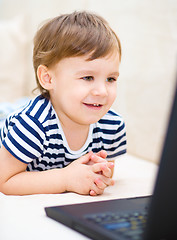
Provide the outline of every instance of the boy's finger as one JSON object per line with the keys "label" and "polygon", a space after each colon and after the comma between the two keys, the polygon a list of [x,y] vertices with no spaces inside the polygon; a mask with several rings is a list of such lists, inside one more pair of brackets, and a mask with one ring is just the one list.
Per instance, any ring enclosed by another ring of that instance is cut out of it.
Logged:
{"label": "boy's finger", "polygon": [[91,166],[93,171],[93,172],[97,173],[101,171],[102,171],[102,169],[106,167],[106,163],[96,163]]}
{"label": "boy's finger", "polygon": [[112,169],[113,167],[114,169],[114,162],[108,162],[108,167]]}
{"label": "boy's finger", "polygon": [[107,163],[96,163],[93,165],[92,166],[92,170],[96,173],[102,172],[102,173],[105,177],[109,177],[108,178],[112,176],[112,173],[111,168],[115,167],[114,166],[114,163],[110,163],[106,162]]}
{"label": "boy's finger", "polygon": [[96,196],[97,195],[95,191],[94,190],[90,190],[90,193],[88,193],[92,196]]}
{"label": "boy's finger", "polygon": [[114,163],[110,162],[108,162],[106,167],[104,166],[101,167],[102,170],[102,174],[107,177],[111,177],[112,175],[112,170],[114,167]]}
{"label": "boy's finger", "polygon": [[102,182],[106,185],[109,186],[114,185],[114,180],[110,178],[106,177],[102,175],[99,176],[99,177]]}
{"label": "boy's finger", "polygon": [[98,188],[104,190],[107,186],[99,177],[95,179],[94,182],[97,186]]}
{"label": "boy's finger", "polygon": [[104,150],[102,150],[97,153],[95,154],[98,156],[102,158],[106,159],[107,155],[107,152]]}
{"label": "boy's finger", "polygon": [[93,153],[94,152],[90,152],[86,154],[78,159],[79,162],[80,160],[80,163],[85,164],[89,162]]}
{"label": "boy's finger", "polygon": [[106,162],[108,161],[103,158],[95,154],[92,154],[91,156],[91,160],[96,163]]}
{"label": "boy's finger", "polygon": [[98,188],[96,184],[94,183],[91,188],[90,192],[88,193],[92,196],[94,196],[102,194],[104,191],[104,189]]}
{"label": "boy's finger", "polygon": [[106,177],[110,178],[112,174],[112,173],[111,169],[107,166],[103,166],[101,167],[102,175],[104,175]]}

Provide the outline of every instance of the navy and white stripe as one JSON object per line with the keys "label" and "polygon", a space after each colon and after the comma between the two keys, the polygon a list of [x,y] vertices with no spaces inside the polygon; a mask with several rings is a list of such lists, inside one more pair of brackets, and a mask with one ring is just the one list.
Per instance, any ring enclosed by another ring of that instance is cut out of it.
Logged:
{"label": "navy and white stripe", "polygon": [[40,171],[55,168],[62,168],[66,166],[71,162],[77,159],[90,151],[97,152],[103,149],[107,151],[108,154],[107,159],[112,159],[126,152],[126,138],[125,125],[122,117],[117,114],[112,110],[111,110],[101,119],[96,123],[91,124],[87,140],[82,148],[77,151],[72,151],[69,147],[66,140],[57,115],[50,101],[40,96],[38,96],[25,107],[21,110],[19,110],[8,117],[2,129],[0,139],[5,148],[17,159],[27,164],[27,170],[32,171]]}

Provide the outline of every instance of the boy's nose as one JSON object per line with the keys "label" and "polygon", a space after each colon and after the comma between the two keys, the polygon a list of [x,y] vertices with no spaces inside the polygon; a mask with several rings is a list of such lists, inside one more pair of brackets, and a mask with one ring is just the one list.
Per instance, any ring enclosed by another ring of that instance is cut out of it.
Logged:
{"label": "boy's nose", "polygon": [[105,83],[95,83],[92,89],[92,94],[95,96],[103,96],[104,97],[108,95],[107,88]]}

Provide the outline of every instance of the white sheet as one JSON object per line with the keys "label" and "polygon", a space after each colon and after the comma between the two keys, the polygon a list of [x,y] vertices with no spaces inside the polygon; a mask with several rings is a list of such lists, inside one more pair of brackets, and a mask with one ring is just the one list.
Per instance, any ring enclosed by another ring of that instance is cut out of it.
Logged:
{"label": "white sheet", "polygon": [[119,159],[116,164],[114,173],[115,185],[107,188],[103,195],[94,197],[88,196],[84,196],[73,193],[53,194],[43,194],[24,196],[7,196],[1,193],[0,194],[0,239],[5,240],[31,240],[40,239],[44,240],[53,239],[51,240],[60,239],[73,239],[71,240],[87,239],[87,238],[76,232],[52,220],[45,215],[44,207],[48,206],[68,204],[112,199],[121,198],[150,195],[152,192],[158,166],[153,163],[139,159],[127,154]]}

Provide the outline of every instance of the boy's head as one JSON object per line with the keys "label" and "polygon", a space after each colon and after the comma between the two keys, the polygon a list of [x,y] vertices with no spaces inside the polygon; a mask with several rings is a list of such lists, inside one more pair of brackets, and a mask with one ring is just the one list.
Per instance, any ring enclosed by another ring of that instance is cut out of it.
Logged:
{"label": "boy's head", "polygon": [[68,57],[72,57],[88,55],[89,56],[88,61],[107,56],[108,55],[116,51],[117,51],[119,55],[119,59],[121,59],[121,47],[120,42],[118,38],[114,32],[109,26],[107,22],[101,17],[95,14],[93,14],[83,11],[85,12],[76,12],[69,14],[65,14],[57,17],[51,20],[42,26],[38,31],[34,39],[33,59],[33,63],[38,87],[43,95],[49,99],[49,92],[40,85],[37,74],[37,70],[40,65],[44,65],[48,68],[52,67],[61,60]]}

